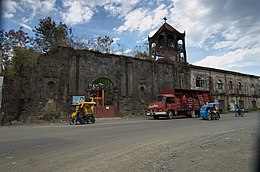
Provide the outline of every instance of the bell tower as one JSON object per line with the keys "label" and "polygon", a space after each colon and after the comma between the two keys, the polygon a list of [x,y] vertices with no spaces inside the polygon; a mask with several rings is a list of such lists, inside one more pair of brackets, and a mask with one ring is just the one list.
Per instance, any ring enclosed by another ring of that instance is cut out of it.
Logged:
{"label": "bell tower", "polygon": [[150,59],[157,60],[162,59],[169,60],[177,62],[187,62],[186,52],[185,43],[185,30],[184,33],[181,33],[174,28],[166,22],[167,18],[165,16],[164,19],[164,24],[159,28],[155,34],[151,37],[148,36],[149,46],[149,55]]}

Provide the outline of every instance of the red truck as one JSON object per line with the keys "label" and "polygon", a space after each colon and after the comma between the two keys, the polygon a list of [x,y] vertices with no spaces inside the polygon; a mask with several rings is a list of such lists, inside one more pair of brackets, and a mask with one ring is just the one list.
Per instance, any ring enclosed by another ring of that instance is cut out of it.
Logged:
{"label": "red truck", "polygon": [[[192,116],[192,112],[194,112],[194,115],[199,115],[199,111],[202,105],[208,102],[211,102],[210,96],[210,92],[209,91],[197,90],[181,89],[177,88],[170,88],[165,90],[161,90],[156,98],[155,102],[149,103],[149,105],[146,109],[146,115],[149,116],[153,117],[154,119],[158,119],[161,117],[165,117],[169,119],[171,119],[175,116],[181,116],[186,115],[184,116],[190,117]],[[187,97],[184,100],[183,97]]]}

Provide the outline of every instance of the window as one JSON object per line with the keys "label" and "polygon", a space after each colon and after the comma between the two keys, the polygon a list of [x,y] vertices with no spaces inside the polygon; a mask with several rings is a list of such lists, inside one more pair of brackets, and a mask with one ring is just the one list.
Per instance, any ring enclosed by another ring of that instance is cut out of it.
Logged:
{"label": "window", "polygon": [[185,62],[184,53],[182,51],[180,54],[180,62]]}
{"label": "window", "polygon": [[164,97],[162,96],[157,96],[156,99],[157,102],[159,102],[163,101]]}
{"label": "window", "polygon": [[232,81],[229,81],[229,93],[233,93],[233,86]]}
{"label": "window", "polygon": [[179,77],[179,87],[181,87],[182,88],[184,84],[183,83],[184,74],[179,74],[178,79]]}
{"label": "window", "polygon": [[159,44],[159,48],[165,47],[164,46],[164,36],[162,35],[160,35],[158,39]]}
{"label": "window", "polygon": [[237,86],[237,92],[240,93],[241,91],[241,82],[239,82]]}
{"label": "window", "polygon": [[252,84],[250,90],[252,95],[255,95],[255,88],[254,84]]}
{"label": "window", "polygon": [[178,48],[182,50],[183,50],[183,41],[182,40],[178,40]]}
{"label": "window", "polygon": [[175,101],[174,97],[167,97],[166,100],[167,105],[168,104],[173,103],[175,103]]}
{"label": "window", "polygon": [[197,77],[196,80],[196,87],[201,87],[206,88],[207,86],[206,80],[200,77]]}
{"label": "window", "polygon": [[167,35],[168,48],[169,47],[175,48],[175,44],[173,35],[171,34]]}
{"label": "window", "polygon": [[217,88],[220,90],[224,89],[223,88],[223,84],[222,80],[219,79],[219,80],[217,84]]}

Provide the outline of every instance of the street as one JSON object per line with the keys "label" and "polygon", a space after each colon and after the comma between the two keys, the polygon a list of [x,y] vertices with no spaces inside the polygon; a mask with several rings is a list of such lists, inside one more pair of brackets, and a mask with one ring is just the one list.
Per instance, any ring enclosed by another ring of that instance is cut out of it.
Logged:
{"label": "street", "polygon": [[121,120],[101,122],[97,118],[97,123],[92,125],[45,124],[41,125],[8,126],[0,127],[0,171],[110,171],[248,171],[254,171],[256,159],[256,144],[258,132],[259,118],[260,112],[254,112],[250,113],[246,113],[245,117],[236,117],[232,114],[222,114],[220,121],[214,120],[210,121],[190,118],[184,118],[169,120],[160,119],[160,120],[147,119],[135,120]]}

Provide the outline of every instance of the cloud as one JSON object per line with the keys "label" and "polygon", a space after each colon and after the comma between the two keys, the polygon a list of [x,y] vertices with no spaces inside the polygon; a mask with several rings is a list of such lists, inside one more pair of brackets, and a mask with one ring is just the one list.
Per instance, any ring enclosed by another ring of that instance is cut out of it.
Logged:
{"label": "cloud", "polygon": [[18,11],[23,12],[29,12],[30,14],[30,19],[32,19],[37,15],[42,14],[46,14],[52,11],[55,11],[55,4],[56,0],[23,0],[19,1],[11,0],[7,0],[3,2],[3,12],[2,10],[3,17],[8,18],[10,18],[15,17],[15,16]]}
{"label": "cloud", "polygon": [[44,0],[46,1],[41,1],[40,5],[43,7],[41,7],[43,12],[46,13],[51,12],[49,11],[54,11],[55,9],[55,1],[57,0]]}
{"label": "cloud", "polygon": [[31,10],[32,10],[32,13],[30,15],[30,20],[34,18],[36,15],[43,14],[48,14],[56,10],[55,8],[55,4],[56,0],[22,0],[20,4],[24,10],[25,9],[26,11]]}
{"label": "cloud", "polygon": [[121,39],[117,37],[118,38],[113,38],[113,42],[115,43],[119,41]]}
{"label": "cloud", "polygon": [[114,54],[121,55],[130,55],[133,51],[133,50],[129,48],[125,50],[122,49],[121,51],[118,50],[114,52]]}
{"label": "cloud", "polygon": [[[126,20],[124,24],[117,29],[114,29],[118,31],[118,32],[122,32],[127,30],[131,32],[132,31],[136,30],[140,30],[141,22],[142,18],[144,18],[145,17],[148,10],[145,10],[141,8],[135,10],[130,12],[125,18],[125,20]],[[136,18],[140,18],[140,20],[136,20]]]}
{"label": "cloud", "polygon": [[129,1],[119,0],[111,0],[110,2],[105,5],[104,4],[104,9],[110,13],[111,15],[116,16],[122,17],[129,13],[140,1],[141,0],[133,0]]}
{"label": "cloud", "polygon": [[129,48],[125,50],[124,53],[124,54],[128,54],[132,52],[133,50]]}
{"label": "cloud", "polygon": [[32,28],[29,26],[23,23],[19,23],[19,25],[27,29],[32,31]]}
{"label": "cloud", "polygon": [[[178,30],[185,30],[188,48],[187,51],[190,56],[189,47],[200,48],[204,49],[207,53],[212,55],[204,57],[203,59],[196,62],[195,65],[209,66],[214,68],[227,69],[241,69],[244,67],[259,66],[260,62],[260,22],[258,18],[260,14],[258,7],[260,6],[260,2],[256,0],[250,0],[246,1],[238,0],[222,0],[218,1],[198,0],[191,1],[187,0],[175,0],[175,8],[171,9],[171,13],[173,14],[173,18],[168,18],[169,23],[173,23],[173,26],[177,27]],[[194,57],[189,56],[189,59],[196,58],[203,58],[203,57]]]}
{"label": "cloud", "polygon": [[108,3],[110,4],[106,4],[104,7],[105,10],[109,12],[111,12],[109,13],[113,16],[116,16],[120,14],[122,11],[122,7],[121,9],[118,3]]}
{"label": "cloud", "polygon": [[127,14],[124,18],[125,21],[122,26],[118,27],[119,28],[114,28],[114,30],[120,33],[127,31],[131,32],[135,31],[144,32],[152,29],[159,26],[162,21],[162,18],[166,16],[172,6],[167,6],[163,4],[162,4],[153,10],[149,8],[139,8],[132,11]]}
{"label": "cloud", "polygon": [[3,10],[1,12],[3,17],[6,18],[10,18],[14,17],[14,15],[20,8],[17,2],[13,0],[8,0],[10,1],[5,1],[0,4],[3,5]]}
{"label": "cloud", "polygon": [[187,34],[186,38],[190,45],[202,48],[205,48],[204,44],[203,44],[207,39],[209,37],[220,30],[221,29],[221,25],[217,23],[208,23],[207,18],[209,18],[210,10],[210,8],[205,6],[200,0],[189,1],[187,0],[175,0],[175,8],[171,9],[171,12],[173,17],[167,18],[169,19],[169,23],[173,23],[173,24],[177,29],[178,30],[185,30]]}
{"label": "cloud", "polygon": [[222,69],[235,67],[243,60],[245,53],[243,50],[240,49],[235,51],[229,52],[221,56],[208,56],[205,58],[199,61],[194,63],[195,65],[199,65],[201,66],[217,68]]}
{"label": "cloud", "polygon": [[89,22],[94,14],[94,12],[92,8],[91,8],[82,1],[70,0],[67,0],[63,1],[63,6],[68,9],[67,11],[62,13],[62,17],[65,22],[65,23],[73,25],[78,24],[84,23],[85,22]]}
{"label": "cloud", "polygon": [[138,4],[139,0],[124,1],[122,0],[102,0],[98,1],[92,0],[88,1],[82,0],[64,0],[63,2],[62,0],[63,7],[67,8],[61,12],[62,18],[66,23],[73,25],[85,23],[89,22],[92,18],[94,14],[99,12],[96,7],[102,7],[107,11],[113,16],[123,16],[133,9],[136,4]]}
{"label": "cloud", "polygon": [[[260,66],[259,59],[260,55],[259,46],[256,47],[248,49],[239,49],[222,54],[224,55],[212,56],[208,56],[201,60],[194,63],[193,64],[201,66],[209,67],[227,70],[233,70],[235,69],[243,71],[242,68],[246,68],[248,69],[252,67],[252,66],[256,66],[258,69],[259,72]],[[253,74],[257,74],[255,70],[254,72],[250,72]]]}

